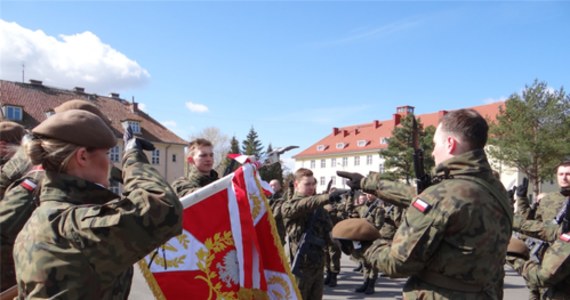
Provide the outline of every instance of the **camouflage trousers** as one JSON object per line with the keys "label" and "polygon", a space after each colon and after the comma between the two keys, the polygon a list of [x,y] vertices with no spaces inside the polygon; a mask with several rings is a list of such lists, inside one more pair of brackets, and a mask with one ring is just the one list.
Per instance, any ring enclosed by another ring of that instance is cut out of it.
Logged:
{"label": "camouflage trousers", "polygon": [[15,267],[13,258],[12,254],[13,246],[3,245],[0,248],[0,291],[3,291],[15,285],[16,284]]}
{"label": "camouflage trousers", "polygon": [[366,278],[371,279],[376,279],[378,276],[378,269],[376,268],[366,260],[364,259],[360,259],[361,264],[362,262],[363,268],[363,273],[365,280]]}
{"label": "camouflage trousers", "polygon": [[328,246],[325,252],[325,266],[327,271],[330,272],[335,273],[339,273],[340,271],[341,250],[334,244]]}
{"label": "camouflage trousers", "polygon": [[301,272],[302,276],[301,277],[295,276],[296,281],[303,300],[315,300],[322,299],[323,295],[324,283],[324,271],[321,264],[321,268],[303,268]]}

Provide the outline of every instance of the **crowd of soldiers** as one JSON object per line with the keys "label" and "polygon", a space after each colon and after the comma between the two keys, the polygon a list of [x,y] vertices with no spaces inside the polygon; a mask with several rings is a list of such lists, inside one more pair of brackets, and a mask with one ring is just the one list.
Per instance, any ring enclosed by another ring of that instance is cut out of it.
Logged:
{"label": "crowd of soldiers", "polygon": [[[488,126],[484,118],[473,110],[463,109],[446,114],[436,129],[433,154],[436,165],[430,185],[421,191],[403,183],[382,179],[381,174],[373,172],[365,176],[357,173],[337,172],[351,189],[329,187],[323,194],[316,194],[317,182],[310,169],[299,168],[284,190],[278,180],[269,181],[274,193],[269,200],[275,223],[303,299],[322,299],[324,285],[335,288],[340,270],[341,251],[358,261],[363,277],[355,293],[374,294],[378,275],[408,278],[402,290],[404,299],[502,299],[505,262],[525,278],[533,299],[570,299],[570,199],[570,160],[561,163],[555,171],[561,191],[544,195],[538,204],[529,202],[527,179],[516,189],[507,191],[493,172],[483,149],[487,142]],[[130,290],[134,263],[182,231],[182,208],[178,199],[217,180],[220,175],[214,170],[213,144],[205,139],[195,139],[188,146],[188,174],[169,185],[150,164],[143,151],[155,149],[151,143],[133,135],[129,128],[124,129],[124,152],[121,168],[112,168],[107,153],[116,143],[109,121],[93,104],[82,100],[71,100],[55,109],[55,114],[28,132],[20,125],[6,121],[0,122],[0,191],[1,291],[14,289],[18,299],[50,298],[97,299],[126,299]],[[109,180],[120,181],[124,187],[121,196],[109,191]]]}

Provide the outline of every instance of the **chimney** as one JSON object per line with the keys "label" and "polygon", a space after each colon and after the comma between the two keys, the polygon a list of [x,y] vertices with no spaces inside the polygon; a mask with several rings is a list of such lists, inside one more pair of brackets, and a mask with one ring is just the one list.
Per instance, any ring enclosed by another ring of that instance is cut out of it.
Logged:
{"label": "chimney", "polygon": [[400,114],[393,114],[394,127],[395,126],[396,126],[400,124],[401,116]]}
{"label": "chimney", "polygon": [[30,80],[30,84],[37,86],[43,86],[43,85],[42,81],[38,80],[30,79],[29,82]]}
{"label": "chimney", "polygon": [[374,129],[379,128],[381,126],[381,122],[377,120],[374,120],[373,123]]}
{"label": "chimney", "polygon": [[114,92],[110,93],[110,97],[113,98],[117,99],[120,98],[120,94],[118,93],[112,93]]}
{"label": "chimney", "polygon": [[133,95],[132,98],[130,105],[129,106],[129,107],[132,113],[137,113],[138,111],[138,103],[135,102],[135,99]]}
{"label": "chimney", "polygon": [[85,92],[85,88],[81,87],[74,87],[74,91],[78,93],[83,93]]}
{"label": "chimney", "polygon": [[349,135],[349,131],[347,130],[343,130],[343,136],[345,137]]}
{"label": "chimney", "polygon": [[333,130],[333,135],[335,136],[339,134],[340,133],[340,129],[336,127],[334,127]]}
{"label": "chimney", "polygon": [[360,129],[359,128],[355,128],[355,135],[358,135],[360,133]]}

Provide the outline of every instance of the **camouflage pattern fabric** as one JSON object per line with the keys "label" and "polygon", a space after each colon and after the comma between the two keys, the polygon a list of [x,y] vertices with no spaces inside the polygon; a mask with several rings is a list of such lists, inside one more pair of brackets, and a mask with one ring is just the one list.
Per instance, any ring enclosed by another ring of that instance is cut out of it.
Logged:
{"label": "camouflage pattern fabric", "polygon": [[[340,262],[342,253],[340,249],[336,243],[329,243],[325,250],[325,269],[329,272],[338,274],[340,271]],[[339,202],[331,203],[325,205],[325,209],[328,213],[333,227],[339,222],[346,218],[346,212],[345,208],[346,204],[340,200]]]}
{"label": "camouflage pattern fabric", "polygon": [[536,286],[547,289],[541,299],[570,299],[570,231],[569,233],[561,234],[557,240],[547,249],[540,264],[531,260],[526,260],[512,256],[507,257],[508,263],[520,274],[525,278],[529,285]]}
{"label": "camouflage pattern fabric", "polygon": [[[291,262],[297,252],[302,235],[306,230],[310,230],[314,240],[306,240],[310,245],[309,249],[300,258],[300,268],[302,277],[295,276],[303,299],[321,299],[322,295],[324,279],[324,248],[327,243],[332,243],[330,235],[332,228],[332,223],[329,216],[322,206],[327,203],[329,197],[327,194],[305,197],[300,196],[295,193],[292,198],[285,201],[282,206],[281,210],[289,241],[289,250]],[[315,215],[315,219],[311,228],[306,228],[309,222],[309,218]],[[319,295],[316,294],[320,291]]]}
{"label": "camouflage pattern fabric", "polygon": [[30,161],[27,156],[23,147],[19,147],[18,151],[13,155],[11,159],[1,166],[0,167],[0,201],[4,198],[4,194],[9,186],[15,181],[22,177],[31,169],[32,165]]}
{"label": "camouflage pattern fabric", "polygon": [[390,205],[385,207],[384,223],[380,229],[380,234],[382,238],[388,240],[392,240],[402,220],[404,213],[405,209],[394,205]]}
{"label": "camouflage pattern fabric", "polygon": [[14,263],[12,255],[14,243],[17,235],[23,227],[37,206],[37,197],[39,194],[39,185],[44,176],[44,170],[35,170],[30,172],[24,177],[14,182],[7,190],[2,201],[0,201],[0,254],[1,260],[0,275],[1,273],[0,282],[2,291],[15,285],[16,279]]}
{"label": "camouflage pattern fabric", "polygon": [[[483,150],[475,150],[450,158],[436,167],[436,176],[440,182],[429,187],[415,199],[407,210],[403,220],[394,237],[392,245],[373,245],[366,250],[365,257],[388,276],[411,276],[404,286],[403,295],[405,299],[502,299],[504,273],[505,253],[511,236],[512,224],[512,207],[502,184],[493,175],[485,154]],[[382,188],[383,184],[377,184],[378,188]],[[478,180],[484,180],[485,186]]]}
{"label": "camouflage pattern fabric", "polygon": [[558,192],[553,192],[545,195],[540,202],[536,212],[536,220],[546,221],[550,221],[554,220],[556,216],[562,207],[566,198]]}
{"label": "camouflage pattern fabric", "polygon": [[403,208],[407,208],[416,194],[415,188],[400,182],[397,182],[381,179],[381,174],[376,172],[371,172],[368,176],[362,179],[361,185],[364,192],[372,194],[386,202]]}
{"label": "camouflage pattern fabric", "polygon": [[142,150],[133,149],[126,152],[123,161],[124,188],[123,197],[119,197],[110,191],[98,185],[73,176],[59,173],[47,172],[41,190],[40,205],[34,212],[16,239],[14,250],[19,299],[37,298],[82,299],[126,299],[130,290],[133,271],[132,265],[167,240],[181,233],[182,207],[180,202],[173,191],[158,172],[152,168]]}
{"label": "camouflage pattern fabric", "polygon": [[199,172],[195,166],[191,165],[190,168],[189,173],[187,177],[181,177],[177,179],[172,183],[172,187],[176,193],[177,196],[181,198],[184,196],[189,194],[200,188],[205,186],[219,179],[218,173],[215,170],[211,170],[209,175],[205,175]]}
{"label": "camouflage pattern fabric", "polygon": [[282,214],[281,213],[281,207],[285,200],[281,192],[274,193],[269,199],[269,204],[273,214],[275,221],[278,234],[281,241],[282,245],[285,245],[285,238],[286,232]]}
{"label": "camouflage pattern fabric", "polygon": [[528,220],[524,218],[524,216],[519,215],[515,215],[513,219],[513,230],[517,232],[531,237],[540,239],[547,242],[553,242],[559,237],[560,233],[560,226],[553,222],[546,222],[535,220]]}

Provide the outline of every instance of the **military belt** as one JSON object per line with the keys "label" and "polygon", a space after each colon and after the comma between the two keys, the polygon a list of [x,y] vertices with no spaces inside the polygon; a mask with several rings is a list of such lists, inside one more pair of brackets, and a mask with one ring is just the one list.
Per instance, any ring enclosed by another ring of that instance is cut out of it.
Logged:
{"label": "military belt", "polygon": [[439,287],[447,289],[456,291],[476,293],[481,292],[485,289],[482,286],[466,283],[458,279],[450,277],[428,270],[425,270],[415,276],[415,277],[429,284]]}

